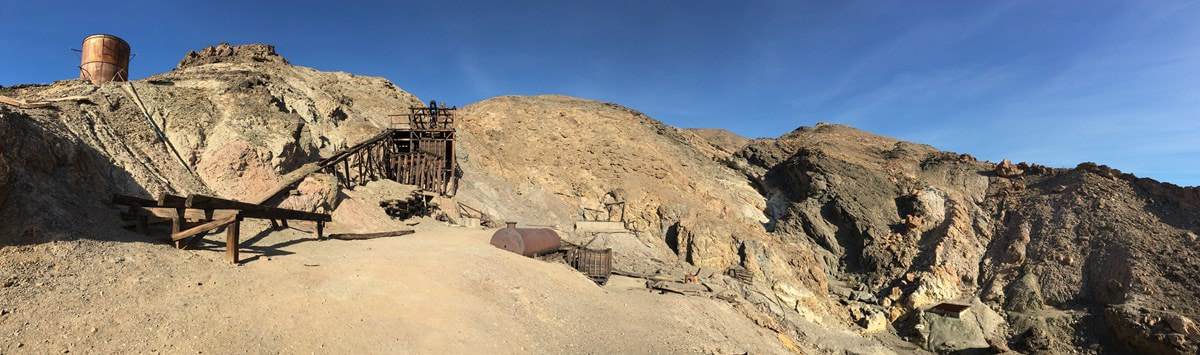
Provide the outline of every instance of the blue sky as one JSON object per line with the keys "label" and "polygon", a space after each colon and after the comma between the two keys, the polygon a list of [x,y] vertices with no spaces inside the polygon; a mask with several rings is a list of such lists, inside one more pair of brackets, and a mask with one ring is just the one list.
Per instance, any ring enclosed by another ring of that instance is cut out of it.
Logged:
{"label": "blue sky", "polygon": [[131,72],[135,79],[171,69],[186,52],[222,42],[272,44],[295,65],[386,77],[418,97],[464,105],[498,95],[562,94],[619,103],[678,127],[722,127],[747,137],[773,137],[818,122],[846,123],[865,130],[996,161],[1006,158],[1064,167],[1090,160],[1142,176],[1183,185],[1200,185],[1200,35],[1200,4],[1181,1],[486,1],[471,2],[407,1],[360,2],[352,1],[159,1],[81,2],[0,0],[0,49],[0,85],[48,82],[75,76],[81,39],[91,33],[113,33],[131,42],[135,55]]}

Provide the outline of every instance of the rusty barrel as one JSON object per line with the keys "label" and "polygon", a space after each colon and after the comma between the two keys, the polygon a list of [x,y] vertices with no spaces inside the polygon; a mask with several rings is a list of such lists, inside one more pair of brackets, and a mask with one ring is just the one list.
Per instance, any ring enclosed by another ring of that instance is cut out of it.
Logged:
{"label": "rusty barrel", "polygon": [[562,244],[561,239],[555,231],[545,228],[516,228],[516,222],[508,222],[506,227],[498,230],[494,233],[491,239],[491,244],[501,249],[507,250],[525,256],[535,256],[555,252],[559,250]]}
{"label": "rusty barrel", "polygon": [[83,40],[80,70],[80,77],[89,80],[94,84],[99,85],[111,81],[128,81],[128,71],[131,49],[127,42],[113,35],[101,34],[96,34],[87,37]]}

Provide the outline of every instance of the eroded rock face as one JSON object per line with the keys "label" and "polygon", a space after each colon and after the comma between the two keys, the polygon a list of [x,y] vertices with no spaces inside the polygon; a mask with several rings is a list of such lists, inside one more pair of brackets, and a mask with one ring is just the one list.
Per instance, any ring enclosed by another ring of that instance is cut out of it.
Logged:
{"label": "eroded rock face", "polygon": [[1190,330],[1186,317],[1174,314],[1150,310],[1132,305],[1121,305],[1105,308],[1104,320],[1115,336],[1117,345],[1123,349],[1140,353],[1171,354],[1194,354],[1200,351],[1200,343]]}
{"label": "eroded rock face", "polygon": [[197,52],[190,50],[178,64],[177,68],[183,68],[215,63],[270,63],[289,64],[287,60],[275,53],[274,45],[258,44],[252,44],[232,46],[227,43],[220,43],[219,45],[207,47]]}
{"label": "eroded rock face", "polygon": [[[1108,327],[1093,326],[1106,305],[1123,304],[1139,307],[1171,307],[1187,317],[1196,315],[1198,299],[1185,289],[1200,286],[1194,250],[1167,251],[1173,246],[1192,243],[1186,228],[1196,228],[1197,205],[1194,188],[1179,188],[1134,177],[1104,166],[1085,164],[1070,170],[1007,162],[995,165],[839,126],[821,125],[797,130],[776,140],[754,142],[734,156],[741,171],[758,181],[774,207],[775,235],[794,243],[807,244],[822,258],[821,270],[834,282],[873,290],[892,321],[902,330],[912,326],[912,315],[942,301],[978,297],[987,309],[1006,311],[992,346],[1037,351],[1063,351],[1090,346],[1120,348],[1144,343],[1133,339],[1120,344],[1101,344],[1112,327],[1134,327],[1147,321],[1139,319],[1108,323]],[[1183,331],[1161,336],[1134,331],[1125,338],[1152,339],[1152,343],[1177,344],[1189,339]],[[857,296],[834,295],[856,303]]]}
{"label": "eroded rock face", "polygon": [[669,268],[681,263],[723,270],[739,263],[738,248],[742,240],[762,239],[766,236],[759,223],[767,222],[759,195],[740,174],[719,164],[692,144],[689,133],[663,125],[633,110],[610,104],[559,96],[493,98],[460,109],[459,138],[465,156],[460,163],[464,172],[457,198],[469,204],[482,207],[497,220],[517,220],[528,223],[553,225],[564,231],[572,231],[575,220],[623,220],[629,233],[601,238],[620,247],[613,252],[647,257],[646,262]]}
{"label": "eroded rock face", "polygon": [[313,174],[308,176],[299,183],[290,195],[280,202],[279,207],[311,212],[327,213],[335,208],[338,197],[337,195],[339,188],[335,177],[328,174]]}

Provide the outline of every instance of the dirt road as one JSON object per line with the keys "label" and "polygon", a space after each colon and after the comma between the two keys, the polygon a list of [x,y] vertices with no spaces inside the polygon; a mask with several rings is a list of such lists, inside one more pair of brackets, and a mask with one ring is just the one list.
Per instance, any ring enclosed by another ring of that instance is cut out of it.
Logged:
{"label": "dirt road", "polygon": [[[243,237],[254,244],[243,249],[243,265],[226,265],[215,241],[210,246],[215,250],[177,251],[164,244],[81,241],[54,242],[30,247],[10,247],[3,251],[6,271],[14,271],[0,290],[5,315],[0,316],[0,353],[124,352],[205,353],[476,353],[546,352],[621,353],[739,352],[766,353],[787,352],[774,333],[756,326],[721,300],[654,293],[626,287],[631,282],[618,282],[601,289],[568,266],[532,260],[496,249],[487,243],[491,231],[451,227],[425,219],[413,235],[362,241],[314,241],[308,232],[295,229],[266,233],[267,224],[250,221],[243,228]],[[47,264],[24,255],[49,253],[62,260]]]}

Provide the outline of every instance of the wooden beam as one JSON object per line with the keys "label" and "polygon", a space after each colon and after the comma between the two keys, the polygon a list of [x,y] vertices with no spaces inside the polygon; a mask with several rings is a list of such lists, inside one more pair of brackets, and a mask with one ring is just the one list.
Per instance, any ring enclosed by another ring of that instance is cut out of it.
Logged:
{"label": "wooden beam", "polygon": [[210,196],[193,194],[187,198],[186,202],[187,208],[204,209],[212,209],[216,210],[225,209],[239,210],[241,218],[276,219],[285,220],[290,219],[294,220],[317,221],[331,221],[330,215],[326,214],[321,214],[295,210],[264,206]]}
{"label": "wooden beam", "polygon": [[227,229],[226,244],[226,253],[227,259],[232,263],[237,265],[239,257],[239,252],[238,248],[240,236],[240,223],[239,218],[235,218],[235,220],[231,223]]}
{"label": "wooden beam", "polygon": [[415,230],[398,230],[396,231],[373,233],[362,233],[354,234],[350,233],[338,234],[330,234],[329,239],[348,240],[362,240],[386,237],[401,236],[415,233]]}
{"label": "wooden beam", "polygon": [[[175,208],[175,216],[172,217],[172,227],[171,232],[173,235],[181,232],[185,228],[184,224],[186,223],[186,209],[182,208]],[[176,248],[183,248],[183,242],[177,239],[173,239]]]}
{"label": "wooden beam", "polygon": [[118,205],[142,207],[152,207],[157,206],[157,201],[150,199],[136,197],[127,195],[117,194],[112,194],[112,202]]}
{"label": "wooden beam", "polygon": [[[223,218],[238,212],[237,210],[221,209],[213,210],[213,214],[210,216],[207,215],[205,210],[191,209],[185,209],[184,218],[196,220],[213,219],[218,219]],[[169,220],[177,218],[178,216],[176,209],[172,208],[158,207],[140,207],[135,209],[139,215],[146,215]]]}
{"label": "wooden beam", "polygon": [[180,196],[163,193],[161,193],[157,201],[157,207],[173,207],[180,208],[185,207],[186,198]]}
{"label": "wooden beam", "polygon": [[233,223],[240,219],[238,215],[234,213],[234,215],[200,224],[191,228],[172,234],[172,241],[178,241],[199,235],[202,235],[213,229]]}

